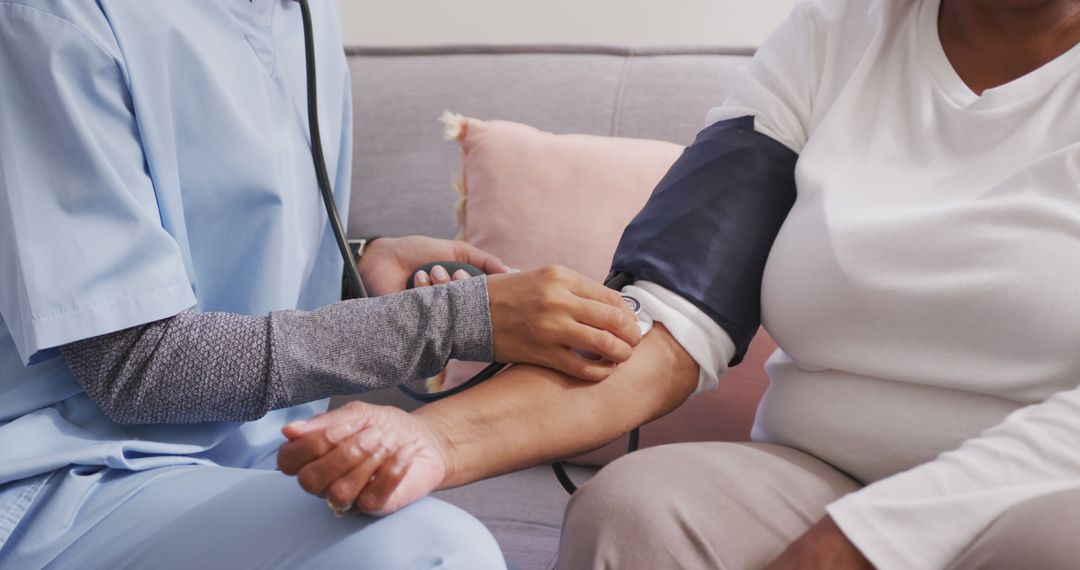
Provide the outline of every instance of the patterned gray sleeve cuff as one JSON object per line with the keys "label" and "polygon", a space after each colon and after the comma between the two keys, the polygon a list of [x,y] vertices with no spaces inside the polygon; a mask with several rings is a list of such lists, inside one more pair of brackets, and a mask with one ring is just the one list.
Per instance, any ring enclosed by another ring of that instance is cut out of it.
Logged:
{"label": "patterned gray sleeve cuff", "polygon": [[449,287],[449,302],[451,318],[450,330],[453,340],[452,358],[465,361],[490,362],[494,360],[493,333],[486,275],[454,284]]}
{"label": "patterned gray sleeve cuff", "polygon": [[481,277],[446,285],[427,287],[379,297],[337,303],[312,311],[282,311],[271,314],[271,349],[275,384],[290,391],[282,399],[292,402],[313,400],[328,394],[350,394],[385,388],[416,379],[432,376],[442,369],[450,358],[489,361],[493,352],[492,333],[485,278]]}
{"label": "patterned gray sleeve cuff", "polygon": [[486,281],[483,277],[381,297],[338,303],[313,311],[281,311],[266,317],[187,311],[171,318],[63,346],[61,350],[76,379],[110,419],[121,424],[177,424],[216,421],[244,421],[257,419],[271,410],[342,394],[366,392],[433,375],[445,366],[448,359],[491,361],[494,350]]}

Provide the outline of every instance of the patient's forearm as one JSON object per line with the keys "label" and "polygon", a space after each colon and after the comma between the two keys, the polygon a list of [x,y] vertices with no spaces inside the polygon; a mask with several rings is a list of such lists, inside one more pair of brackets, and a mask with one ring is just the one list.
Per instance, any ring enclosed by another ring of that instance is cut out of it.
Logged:
{"label": "patient's forearm", "polygon": [[575,455],[606,444],[638,426],[668,413],[688,398],[696,387],[698,376],[697,365],[662,326],[657,326],[635,349],[630,360],[620,365],[612,376],[599,383],[583,382],[550,370],[529,366],[515,366],[488,382],[459,395],[430,405],[415,412],[431,424],[443,439],[448,472],[443,487],[452,487],[545,462]]}

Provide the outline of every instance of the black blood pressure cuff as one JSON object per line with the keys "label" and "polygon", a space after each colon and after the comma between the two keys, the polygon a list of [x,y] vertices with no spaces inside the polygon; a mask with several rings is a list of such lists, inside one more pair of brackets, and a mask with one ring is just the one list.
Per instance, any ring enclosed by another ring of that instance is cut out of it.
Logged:
{"label": "black blood pressure cuff", "polygon": [[754,130],[754,117],[746,116],[717,123],[703,130],[663,178],[645,206],[625,230],[614,257],[612,272],[624,272],[667,288],[697,306],[725,330],[737,349],[730,366],[740,363],[761,323],[760,293],[765,265],[774,241],[796,198],[794,171],[798,155],[779,142]]}

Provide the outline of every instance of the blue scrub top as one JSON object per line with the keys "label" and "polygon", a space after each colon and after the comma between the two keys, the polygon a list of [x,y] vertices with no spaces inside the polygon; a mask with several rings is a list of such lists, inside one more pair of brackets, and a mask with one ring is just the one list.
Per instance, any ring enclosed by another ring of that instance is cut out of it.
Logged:
{"label": "blue scrub top", "polygon": [[[136,470],[195,463],[247,467],[273,453],[282,442],[279,430],[284,423],[325,410],[325,401],[271,413],[258,422],[126,427],[109,422],[78,385],[54,347],[175,315],[188,308],[259,315],[280,309],[312,309],[337,300],[342,264],[324,215],[310,155],[302,22],[298,4],[289,0],[148,1],[144,0],[6,0],[0,4],[0,394],[0,486],[0,548],[5,543],[51,473],[70,464]],[[339,210],[348,211],[351,145],[351,97],[336,0],[312,0],[319,76],[321,128]]]}

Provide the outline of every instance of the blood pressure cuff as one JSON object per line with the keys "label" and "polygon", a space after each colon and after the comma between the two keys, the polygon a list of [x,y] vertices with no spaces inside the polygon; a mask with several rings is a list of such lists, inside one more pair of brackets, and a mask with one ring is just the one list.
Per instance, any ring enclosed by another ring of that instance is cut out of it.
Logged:
{"label": "blood pressure cuff", "polygon": [[717,123],[703,130],[658,185],[646,205],[625,230],[614,257],[612,272],[625,272],[640,280],[652,281],[676,293],[697,306],[725,330],[737,348],[731,366],[740,363],[761,323],[760,295],[764,269],[771,247],[796,198],[794,173],[797,154],[779,142],[754,130],[754,117],[746,116]]}

